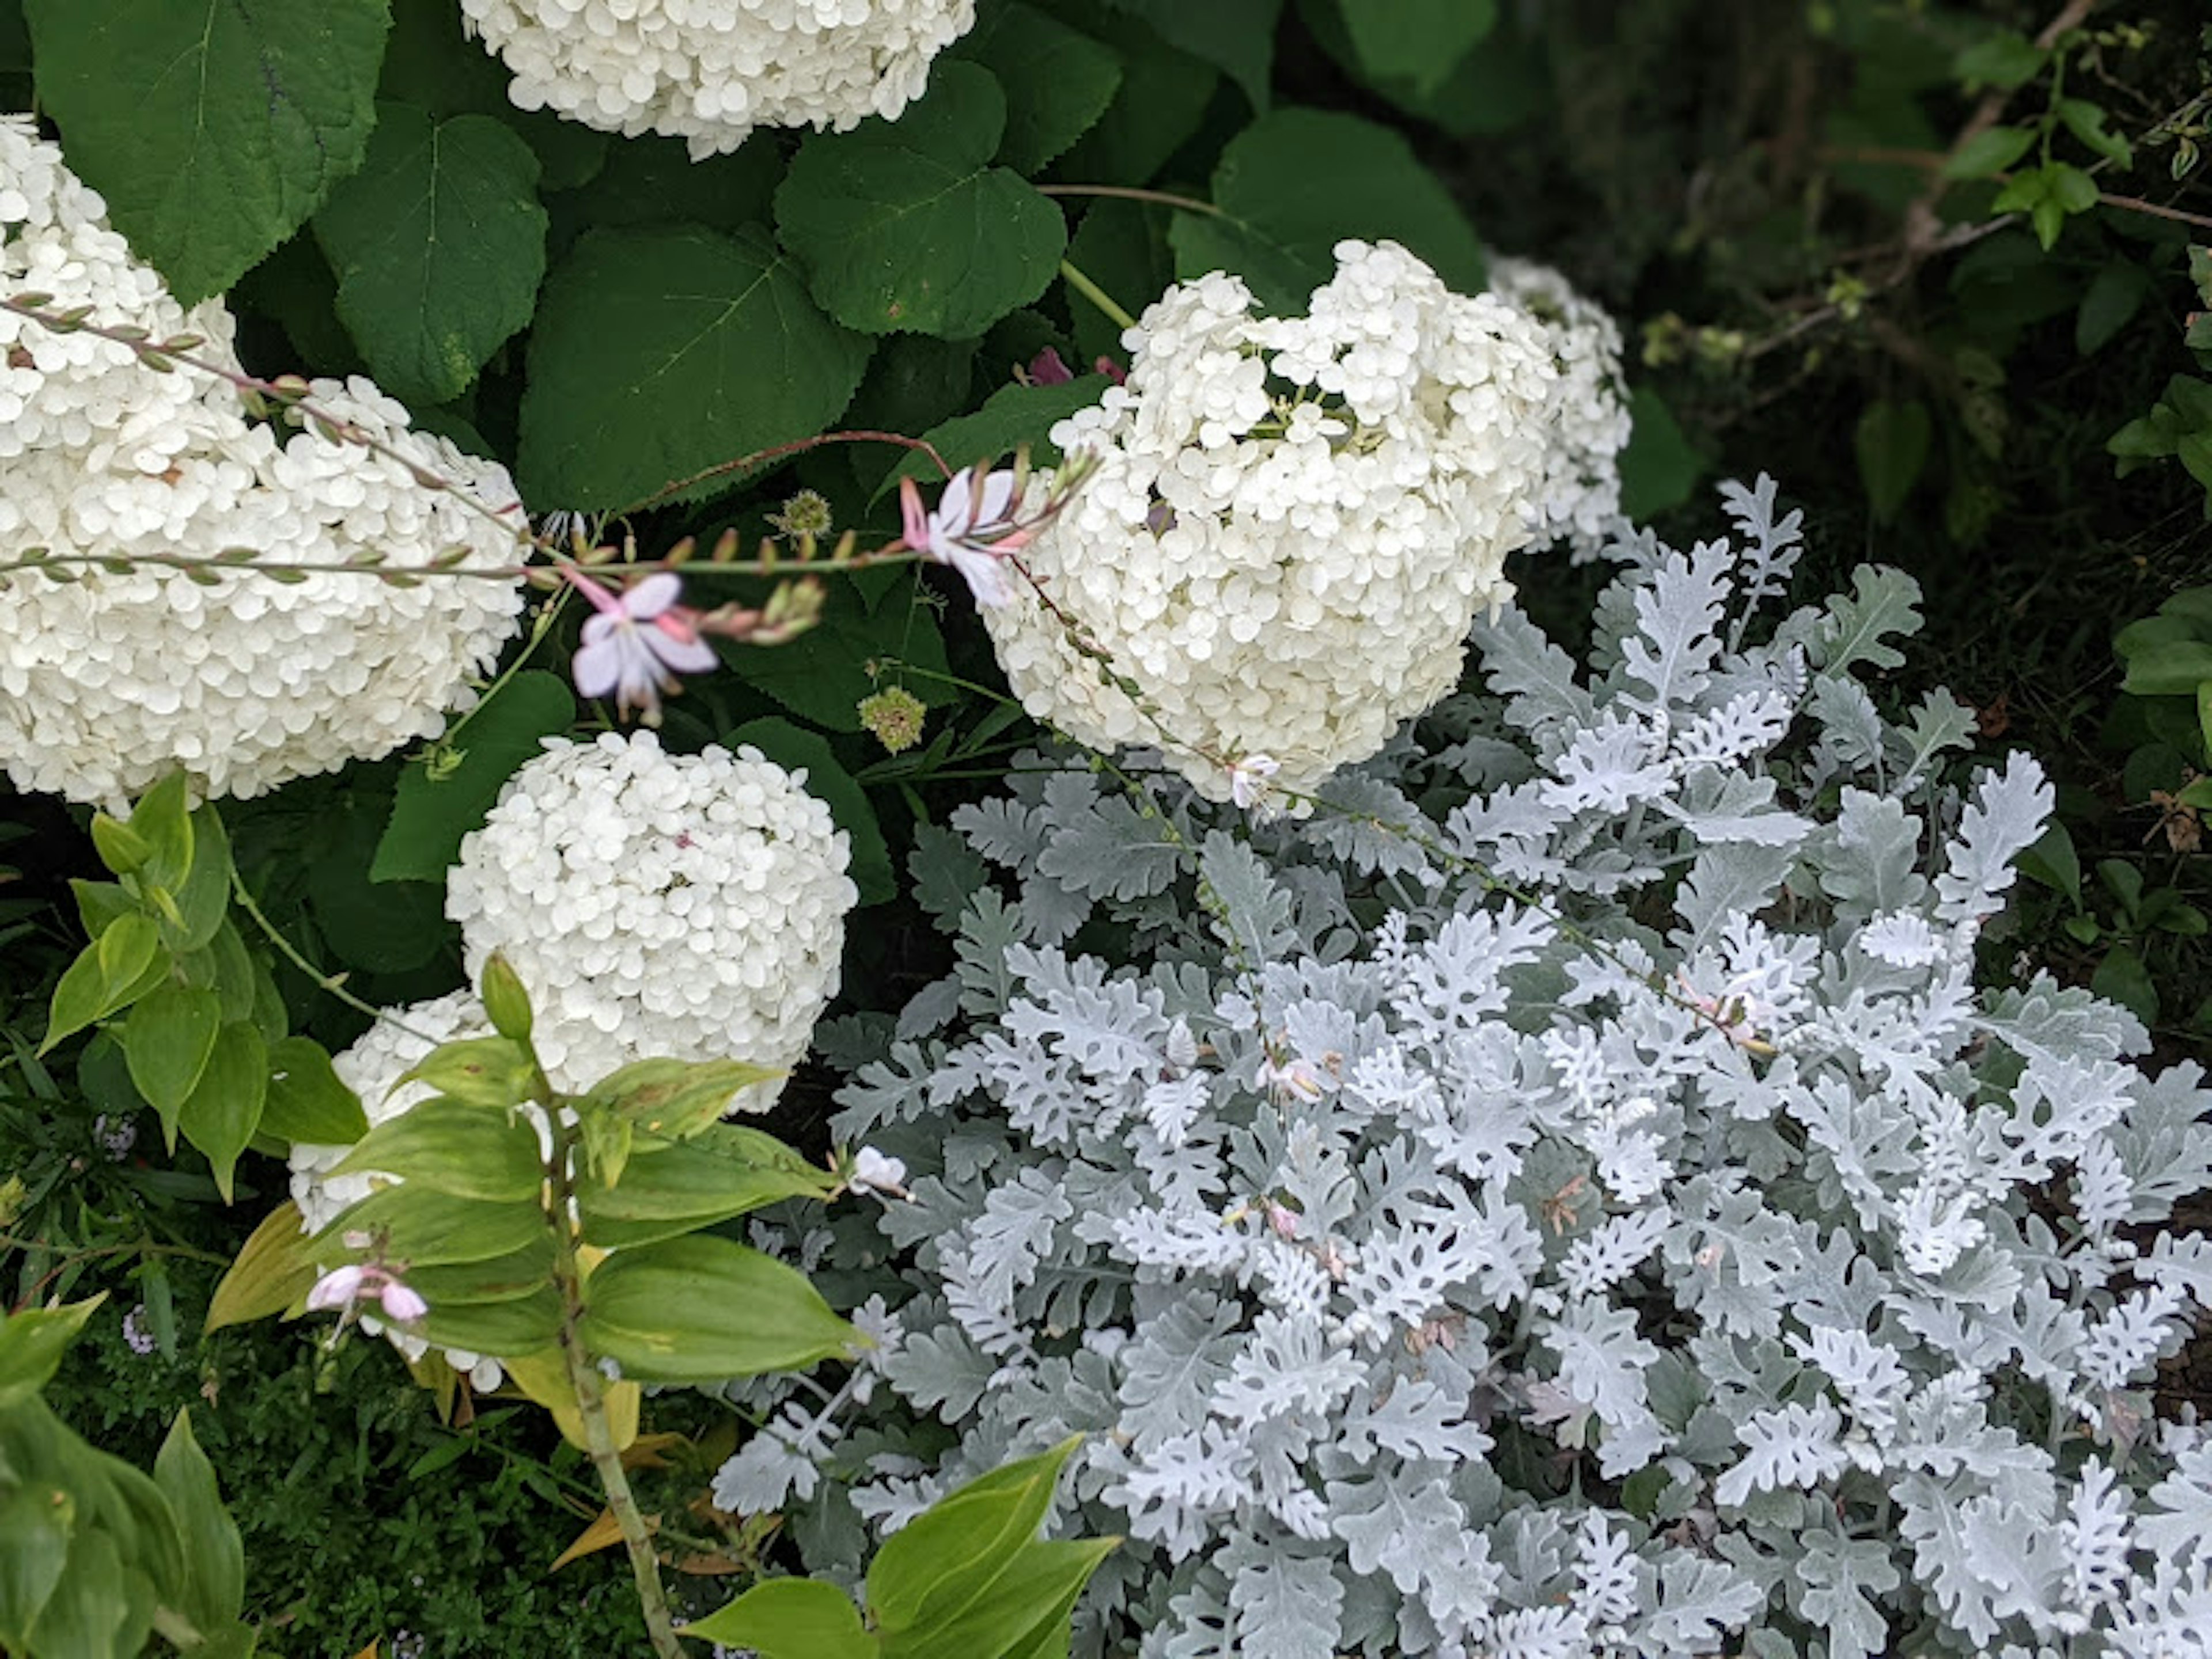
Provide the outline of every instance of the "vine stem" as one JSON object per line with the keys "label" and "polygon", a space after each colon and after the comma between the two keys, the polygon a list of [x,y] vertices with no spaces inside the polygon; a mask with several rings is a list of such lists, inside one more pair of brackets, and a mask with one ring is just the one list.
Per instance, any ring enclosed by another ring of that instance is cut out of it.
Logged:
{"label": "vine stem", "polygon": [[584,1345],[580,1327],[585,1307],[584,1288],[575,1237],[568,1220],[573,1192],[574,1136],[562,1122],[558,1100],[537,1067],[538,1095],[554,1140],[548,1164],[549,1221],[555,1243],[554,1274],[562,1306],[559,1340],[590,1457],[626,1549],[651,1644],[659,1659],[684,1659],[669,1609],[649,1523],[635,1500],[606,1413],[604,1380]]}
{"label": "vine stem", "polygon": [[1037,192],[1048,197],[1117,198],[1166,206],[1217,217],[1230,217],[1224,210],[1209,202],[1170,192],[1139,187],[1080,184],[1073,185],[1036,185]]}
{"label": "vine stem", "polygon": [[319,989],[377,1021],[386,1024],[434,1047],[441,1039],[406,1024],[392,1013],[354,994],[343,983],[345,975],[325,974],[279,930],[262,909],[240,875],[233,872],[232,895],[270,943]]}

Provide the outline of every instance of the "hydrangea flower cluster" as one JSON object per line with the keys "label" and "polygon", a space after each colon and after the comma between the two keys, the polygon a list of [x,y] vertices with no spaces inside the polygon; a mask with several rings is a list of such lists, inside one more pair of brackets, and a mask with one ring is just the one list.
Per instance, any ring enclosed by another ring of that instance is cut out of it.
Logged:
{"label": "hydrangea flower cluster", "polygon": [[1095,457],[1097,469],[1066,509],[1038,532],[1024,556],[1043,598],[1028,582],[984,616],[1010,684],[1030,712],[1091,746],[1155,745],[1209,799],[1229,799],[1235,763],[1263,752],[1279,765],[1279,788],[1308,790],[1336,767],[1374,754],[1401,720],[1431,704],[1457,681],[1469,621],[1510,595],[1504,558],[1529,542],[1558,380],[1551,330],[1495,295],[1458,296],[1402,247],[1347,240],[1305,317],[1259,319],[1244,283],[1220,272],[1171,288],[1124,337],[1133,358],[1127,381],[1053,429],[1054,444]]}
{"label": "hydrangea flower cluster", "polygon": [[1616,322],[1602,307],[1577,292],[1559,271],[1528,260],[1493,255],[1489,264],[1491,290],[1547,325],[1562,385],[1553,410],[1551,441],[1537,507],[1541,517],[1538,545],[1566,544],[1578,562],[1595,555],[1621,523],[1619,455],[1630,441],[1632,424],[1621,368],[1622,339]]}
{"label": "hydrangea flower cluster", "polygon": [[[179,766],[204,795],[246,796],[436,734],[518,625],[520,583],[455,577],[398,589],[364,573],[302,572],[295,581],[242,569],[185,572],[139,563],[119,570],[73,565],[0,578],[0,761],[19,787],[115,807]],[[457,548],[474,564],[514,562],[511,538],[451,492],[424,489],[413,468],[458,481],[482,505],[502,511],[515,501],[506,471],[410,428],[407,411],[365,380],[313,384],[318,405],[384,443],[392,454],[250,421],[227,385],[191,373],[149,373],[125,346],[82,331],[62,334],[7,313],[0,328],[0,550],[78,556],[114,550],[205,560],[236,550],[264,562],[337,566],[373,557],[390,569],[418,568]],[[23,117],[0,120],[0,279],[11,291],[49,294],[57,307],[91,307],[93,323],[207,336],[206,354],[229,367],[230,319],[218,301],[184,312],[105,222],[103,205]]]}
{"label": "hydrangea flower cluster", "polygon": [[1580,664],[1510,608],[1477,630],[1487,692],[1461,696],[1339,786],[1359,816],[1253,824],[1176,792],[1150,815],[1085,769],[1020,776],[1010,797],[963,809],[918,855],[957,964],[901,1013],[823,1035],[855,1072],[832,1130],[902,1160],[911,1199],[882,1212],[896,1269],[856,1284],[886,1297],[875,1407],[748,1395],[766,1428],[722,1471],[719,1495],[791,1509],[816,1570],[854,1571],[872,1524],[896,1528],[963,1477],[1080,1432],[1066,1528],[1127,1533],[1132,1543],[1092,1583],[1075,1648],[1083,1656],[1579,1659],[1976,1653],[2008,1659],[2201,1654],[2212,1640],[2212,1437],[2154,1415],[2155,1369],[2212,1305],[2212,1239],[2172,1224],[2176,1200],[2212,1183],[2212,1095],[2197,1065],[2139,1066],[2148,1036],[2125,1011],[2047,977],[1979,989],[1976,949],[2051,808],[2048,782],[2017,754],[1959,787],[1947,756],[1972,744],[1971,713],[1940,692],[1891,721],[1863,684],[1919,622],[1909,578],[1869,568],[1826,603],[1771,613],[1802,544],[1765,480],[1726,492],[1736,532],[1680,552],[1632,538]]}
{"label": "hydrangea flower cluster", "polygon": [[[846,836],[800,781],[750,747],[671,757],[649,731],[556,743],[514,774],[482,828],[467,836],[448,884],[447,915],[462,927],[467,969],[473,979],[492,951],[502,952],[529,988],[539,1018],[534,1041],[557,1086],[576,1088],[630,1059],[663,1054],[691,1060],[729,1057],[785,1067],[805,1055],[815,1021],[838,985],[845,915],[856,902]],[[734,1109],[761,1111],[775,1102],[780,1082],[744,1091]]]}
{"label": "hydrangea flower cluster", "polygon": [[684,138],[695,160],[738,148],[757,125],[848,130],[870,115],[894,119],[924,91],[933,57],[974,27],[975,0],[461,0],[465,23],[511,71],[510,98],[521,109],[549,108],[583,125],[632,137],[649,132]]}

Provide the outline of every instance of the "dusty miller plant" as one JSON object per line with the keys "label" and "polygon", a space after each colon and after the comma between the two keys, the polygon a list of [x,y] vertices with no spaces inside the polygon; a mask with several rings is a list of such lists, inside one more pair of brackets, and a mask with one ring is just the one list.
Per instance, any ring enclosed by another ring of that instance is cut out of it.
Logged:
{"label": "dusty miller plant", "polygon": [[892,1528],[965,1475],[1082,1432],[1068,1525],[1131,1535],[1085,1603],[1079,1650],[1170,1659],[1367,1656],[1991,1653],[2012,1658],[2205,1652],[2212,1625],[2212,1441],[2151,1416],[2148,1382],[2212,1291],[2212,1245],[2159,1226],[2212,1172],[2212,1098],[2191,1064],[2149,1076],[2132,1017],[2047,977],[1978,991],[1975,948],[2051,807],[2040,770],[2019,755],[1954,787],[1970,715],[1943,693],[1892,720],[1861,683],[1919,623],[1908,577],[1863,568],[1848,594],[1774,618],[1801,543],[1767,480],[1724,491],[1734,533],[1684,552],[1630,537],[1580,666],[1514,611],[1478,630],[1485,694],[1457,697],[1376,761],[1328,785],[1310,820],[1265,823],[1085,767],[1029,775],[921,847],[917,890],[955,935],[959,967],[897,1019],[832,1034],[861,1064],[835,1128],[899,1154],[917,1175],[875,1239],[806,1235],[808,1265],[871,1249],[898,1271],[873,1401],[756,1394],[770,1417],[717,1483],[731,1507],[793,1507],[817,1565],[851,1571],[867,1522]]}

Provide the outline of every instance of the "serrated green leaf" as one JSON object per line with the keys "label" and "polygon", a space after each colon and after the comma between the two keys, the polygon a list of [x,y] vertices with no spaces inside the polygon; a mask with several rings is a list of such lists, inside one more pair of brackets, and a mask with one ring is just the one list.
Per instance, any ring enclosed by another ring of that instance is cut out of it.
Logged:
{"label": "serrated green leaf", "polygon": [[850,1350],[860,1340],[855,1330],[833,1313],[803,1273],[755,1250],[720,1237],[692,1236],[617,1251],[592,1273],[580,1331],[589,1352],[617,1360],[625,1378],[642,1382],[701,1382],[803,1368]]}
{"label": "serrated green leaf", "polygon": [[1892,568],[1862,566],[1854,572],[1851,593],[1832,595],[1819,623],[1813,647],[1819,666],[1830,674],[1842,674],[1863,661],[1881,670],[1902,666],[1904,655],[1884,641],[1891,635],[1911,635],[1920,629],[1922,619],[1917,608],[1921,594],[1918,584],[1907,574]]}
{"label": "serrated green leaf", "polygon": [[1139,17],[1170,45],[1224,71],[1238,85],[1256,110],[1264,112],[1269,106],[1274,42],[1282,9],[1282,0],[1108,0],[1110,5]]}
{"label": "serrated green leaf", "polygon": [[994,72],[1007,101],[1007,117],[996,159],[1021,174],[1035,175],[1094,125],[1113,101],[1122,81],[1121,57],[1109,46],[1034,7],[1016,0],[985,15],[958,50]]}
{"label": "serrated green leaf", "polygon": [[[1056,465],[1060,453],[1049,440],[1050,428],[1078,410],[1095,404],[1109,382],[1103,374],[1085,374],[1060,385],[1006,385],[994,391],[978,410],[947,421],[923,435],[951,467],[961,469],[987,461],[1006,461],[1023,445],[1028,446],[1033,466]],[[877,488],[872,500],[881,500],[904,477],[924,481],[926,496],[933,500],[944,483],[926,453],[909,452]]]}
{"label": "serrated green leaf", "polygon": [[213,1468],[194,1437],[187,1411],[179,1411],[155,1459],[154,1478],[175,1513],[185,1553],[184,1591],[179,1608],[198,1630],[211,1633],[236,1625],[243,1605],[244,1557],[240,1531],[222,1503]]}
{"label": "serrated green leaf", "polygon": [[450,866],[457,862],[462,837],[481,824],[507,781],[522,763],[542,751],[541,738],[564,731],[575,717],[575,700],[567,684],[554,673],[529,669],[515,675],[460,724],[442,761],[437,754],[409,763],[400,777],[390,817],[380,839],[369,873],[372,883],[410,880],[442,883]]}
{"label": "serrated green leaf", "polygon": [[105,198],[111,220],[187,306],[222,291],[299,227],[361,161],[375,118],[373,100],[390,14],[384,0],[27,0],[40,99],[61,127],[71,168]]}
{"label": "serrated green leaf", "polygon": [[1481,245],[1463,210],[1399,133],[1352,115],[1309,109],[1284,109],[1262,118],[1228,143],[1212,176],[1212,197],[1219,216],[1179,213],[1170,232],[1179,274],[1188,278],[1223,269],[1244,277],[1265,310],[1278,315],[1302,313],[1313,289],[1334,274],[1334,246],[1348,237],[1395,240],[1431,265],[1454,291],[1472,294],[1485,287],[1486,265]]}
{"label": "serrated green leaf", "polygon": [[121,1039],[133,1085],[161,1115],[167,1139],[173,1146],[179,1113],[196,1087],[212,1054],[222,1019],[221,1000],[213,990],[190,988],[171,981],[158,987],[132,1006],[122,1027]]}
{"label": "serrated green leaf", "polygon": [[726,747],[751,744],[787,771],[805,770],[805,787],[829,805],[839,828],[847,833],[850,846],[849,874],[859,890],[859,904],[863,908],[889,901],[896,895],[896,883],[885,841],[874,808],[862,787],[838,760],[824,738],[776,716],[755,719],[723,737]]}
{"label": "serrated green leaf", "polygon": [[849,1598],[834,1585],[817,1579],[782,1578],[759,1583],[705,1619],[679,1627],[679,1634],[722,1646],[752,1650],[764,1659],[873,1659],[879,1650],[875,1638],[867,1632]]}
{"label": "serrated green leaf", "polygon": [[1006,100],[995,76],[978,64],[953,60],[936,66],[930,95],[894,123],[872,119],[851,132],[817,134],[803,143],[775,200],[783,243],[806,263],[812,297],[840,323],[866,334],[915,331],[951,339],[973,337],[1045,292],[1066,249],[1066,228],[1061,210],[1013,172],[991,165],[1006,125]]}
{"label": "serrated green leaf", "polygon": [[1917,399],[1897,401],[1882,399],[1868,405],[1856,425],[1854,445],[1859,471],[1875,521],[1884,525],[1892,521],[1924,469],[1929,450],[1933,423],[1927,405]]}
{"label": "serrated green leaf", "polygon": [[248,1022],[233,1022],[222,1026],[198,1082],[179,1111],[176,1126],[188,1140],[209,1158],[217,1188],[227,1203],[231,1199],[234,1167],[259,1126],[269,1078],[266,1043],[258,1028]]}
{"label": "serrated green leaf", "polygon": [[1403,82],[1415,97],[1426,97],[1449,80],[1465,55],[1490,33],[1497,22],[1496,0],[1336,0],[1358,69],[1374,81]]}
{"label": "serrated green leaf", "polygon": [[335,1168],[335,1174],[383,1173],[456,1197],[501,1203],[528,1202],[536,1199],[546,1176],[535,1130],[495,1107],[466,1103],[442,1095],[418,1103],[404,1113],[374,1126]]}
{"label": "serrated green leaf", "polygon": [[526,143],[496,118],[465,113],[441,120],[411,105],[384,101],[361,170],[336,188],[313,220],[314,233],[337,279],[337,312],[384,389],[403,400],[443,404],[461,394],[498,347],[529,323],[545,267],[546,214],[537,200],[539,161]]}
{"label": "serrated green leaf", "polygon": [[[546,279],[532,336],[528,384],[522,407],[520,467],[525,497],[581,509],[624,507],[715,465],[825,429],[851,400],[872,350],[869,340],[833,323],[817,308],[795,267],[758,231],[729,237],[694,226],[586,234]],[[684,493],[694,500],[733,487],[742,477],[729,474]]]}

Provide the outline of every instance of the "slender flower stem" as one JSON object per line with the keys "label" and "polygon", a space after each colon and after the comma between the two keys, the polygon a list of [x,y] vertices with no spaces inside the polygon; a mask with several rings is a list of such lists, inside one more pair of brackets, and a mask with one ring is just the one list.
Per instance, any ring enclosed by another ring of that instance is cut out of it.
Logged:
{"label": "slender flower stem", "polygon": [[317,967],[278,929],[262,909],[241,877],[234,872],[232,884],[233,897],[274,946],[320,990],[362,1012],[392,1026],[434,1047],[440,1042],[436,1036],[408,1026],[386,1010],[360,998],[344,987],[344,975],[327,975]]}
{"label": "slender flower stem", "polygon": [[1062,275],[1073,287],[1120,327],[1125,330],[1135,328],[1138,321],[1097,283],[1071,262],[1063,259],[1060,268]]}
{"label": "slender flower stem", "polygon": [[1042,185],[1035,186],[1039,193],[1050,197],[1085,198],[1109,198],[1163,205],[1216,217],[1230,217],[1224,209],[1203,200],[1170,192],[1139,187],[1079,184],[1076,185]]}

